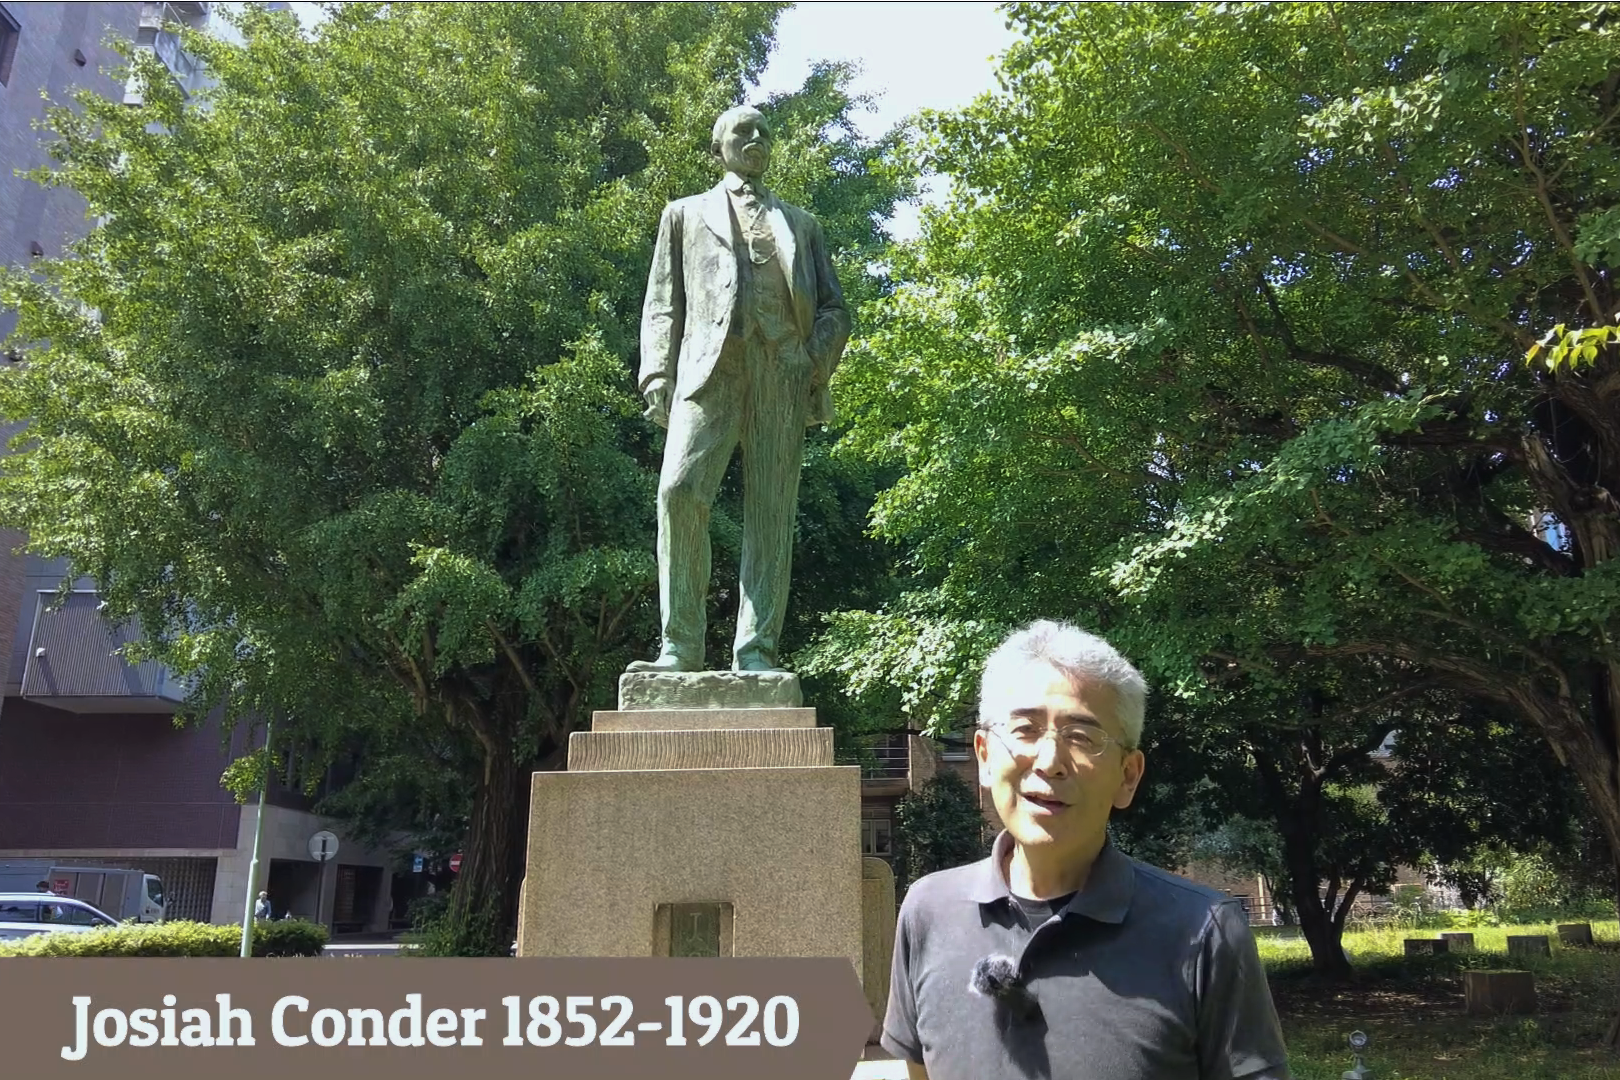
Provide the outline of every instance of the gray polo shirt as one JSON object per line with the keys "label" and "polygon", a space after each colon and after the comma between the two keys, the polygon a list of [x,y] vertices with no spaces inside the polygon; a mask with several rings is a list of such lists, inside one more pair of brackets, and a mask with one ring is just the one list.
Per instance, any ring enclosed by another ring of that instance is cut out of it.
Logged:
{"label": "gray polo shirt", "polygon": [[[931,1080],[994,1080],[1033,1077],[1060,1080],[1290,1080],[1283,1038],[1246,916],[1238,900],[1130,859],[1110,843],[1105,846],[1082,889],[1052,918],[1030,927],[1011,894],[1000,864],[1013,839],[1003,831],[987,860],[925,876],[910,888],[899,914],[888,1008],[880,1042],[891,1054],[925,1065]],[[1012,957],[1038,1009],[1027,1013],[970,990],[974,964],[991,953]]]}

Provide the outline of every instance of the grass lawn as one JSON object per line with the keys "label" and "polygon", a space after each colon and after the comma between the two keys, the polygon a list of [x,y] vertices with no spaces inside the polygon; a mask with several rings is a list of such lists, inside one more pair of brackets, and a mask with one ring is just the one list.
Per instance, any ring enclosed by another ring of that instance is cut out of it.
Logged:
{"label": "grass lawn", "polygon": [[[1353,1062],[1345,1037],[1358,1028],[1373,1038],[1365,1062],[1377,1080],[1620,1080],[1620,1059],[1598,1048],[1620,998],[1620,925],[1612,921],[1592,923],[1598,945],[1591,949],[1561,948],[1553,925],[1474,929],[1476,953],[1405,959],[1403,943],[1407,937],[1437,938],[1439,931],[1381,930],[1345,933],[1345,947],[1359,977],[1354,984],[1322,984],[1311,974],[1308,949],[1303,939],[1265,936],[1258,942],[1289,1045],[1291,1067],[1297,1080],[1338,1080]],[[1475,1018],[1465,1015],[1461,972],[1473,968],[1531,970],[1535,975],[1539,1009],[1534,1016]],[[1507,934],[1548,934],[1553,952],[1550,958],[1506,958]]]}

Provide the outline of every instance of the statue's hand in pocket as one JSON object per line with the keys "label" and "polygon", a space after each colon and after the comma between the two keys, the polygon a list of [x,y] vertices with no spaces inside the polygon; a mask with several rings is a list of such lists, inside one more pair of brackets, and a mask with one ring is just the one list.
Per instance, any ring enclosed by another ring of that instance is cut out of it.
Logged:
{"label": "statue's hand in pocket", "polygon": [[652,381],[644,390],[646,405],[644,417],[662,428],[668,429],[671,398],[671,392],[668,380],[661,377]]}

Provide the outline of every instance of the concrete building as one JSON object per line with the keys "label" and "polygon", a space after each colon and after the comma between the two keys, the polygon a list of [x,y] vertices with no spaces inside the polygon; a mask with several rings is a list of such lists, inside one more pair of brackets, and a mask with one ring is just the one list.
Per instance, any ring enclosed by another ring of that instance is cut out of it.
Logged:
{"label": "concrete building", "polygon": [[[23,536],[0,531],[0,649],[4,697],[0,704],[0,857],[51,857],[69,863],[129,866],[161,875],[169,892],[171,916],[224,923],[241,921],[258,806],[239,806],[219,782],[226,765],[249,747],[240,731],[226,737],[216,716],[203,726],[176,727],[174,718],[186,691],[160,664],[127,664],[117,652],[130,638],[129,629],[108,625],[90,580],[74,581],[65,597],[58,593],[69,570],[63,563],[17,554]],[[106,74],[122,63],[106,42],[115,35],[154,51],[189,94],[201,87],[205,76],[180,47],[173,25],[210,26],[211,5],[204,3],[22,3],[0,0],[0,263],[26,267],[36,257],[58,255],[89,227],[83,201],[69,191],[50,190],[14,174],[48,163],[35,124],[45,114],[40,90],[65,103],[72,87],[87,87],[114,100],[138,103],[131,87]],[[340,836],[337,858],[317,864],[308,853],[309,837],[332,826],[311,814],[311,800],[277,782],[269,792],[261,852],[261,887],[268,887],[275,912],[315,917],[340,932],[379,932],[400,924],[404,892],[388,853],[365,848]],[[0,341],[12,331],[15,314],[0,311]]]}
{"label": "concrete building", "polygon": [[953,772],[971,787],[991,836],[1002,827],[987,789],[979,787],[976,763],[971,752],[971,738],[933,739],[913,734],[890,734],[858,740],[864,752],[858,761],[852,755],[849,763],[862,765],[861,798],[861,840],[863,856],[881,858],[893,865],[896,806],[905,796],[920,789],[941,772]]}
{"label": "concrete building", "polygon": [[[66,101],[72,87],[84,86],[113,99],[121,99],[126,87],[102,72],[118,67],[123,61],[105,44],[111,35],[131,40],[138,32],[142,3],[22,3],[9,0],[0,4],[0,264],[26,266],[36,257],[61,254],[64,245],[85,232],[85,203],[71,192],[47,189],[14,176],[14,170],[30,170],[48,163],[34,124],[44,118],[43,88],[56,101]],[[9,334],[15,323],[13,313],[0,312],[0,340]]]}

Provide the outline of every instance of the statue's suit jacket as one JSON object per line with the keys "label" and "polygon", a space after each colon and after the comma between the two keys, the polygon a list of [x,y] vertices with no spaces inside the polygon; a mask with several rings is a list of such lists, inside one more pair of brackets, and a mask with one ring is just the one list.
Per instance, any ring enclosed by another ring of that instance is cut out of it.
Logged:
{"label": "statue's suit jacket", "polygon": [[[668,379],[677,398],[689,398],[702,389],[712,375],[737,312],[738,262],[729,197],[723,182],[706,192],[671,202],[662,213],[643,311],[639,386],[643,391],[658,375]],[[833,415],[829,383],[850,334],[850,323],[820,225],[812,215],[769,194],[768,214],[781,266],[792,269],[788,279],[800,341],[811,361],[812,387],[805,424],[831,423]]]}

